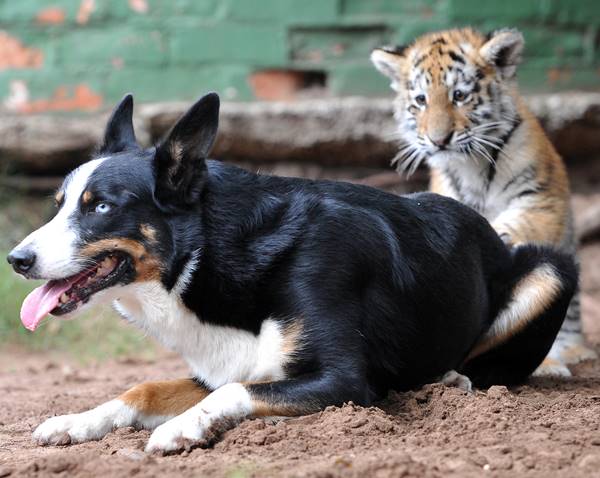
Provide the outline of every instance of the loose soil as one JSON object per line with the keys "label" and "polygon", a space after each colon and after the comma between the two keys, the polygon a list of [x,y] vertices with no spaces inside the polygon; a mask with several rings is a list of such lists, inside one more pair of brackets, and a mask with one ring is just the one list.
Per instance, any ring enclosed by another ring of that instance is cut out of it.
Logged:
{"label": "loose soil", "polygon": [[179,358],[169,355],[150,361],[130,359],[85,366],[74,366],[62,360],[16,353],[1,356],[0,393],[0,477],[43,476],[107,476],[114,477],[147,476],[225,476],[364,477],[433,476],[550,476],[581,477],[600,476],[600,364],[596,362],[578,365],[571,379],[531,379],[528,384],[510,389],[499,386],[469,394],[436,383],[408,393],[393,393],[376,407],[364,408],[352,404],[329,408],[318,414],[285,420],[259,419],[248,420],[224,435],[212,448],[195,450],[176,456],[148,456],[142,451],[150,432],[130,429],[117,430],[100,441],[65,447],[38,447],[31,442],[31,431],[48,416],[83,411],[117,395],[129,386],[147,380],[186,376],[186,368]]}

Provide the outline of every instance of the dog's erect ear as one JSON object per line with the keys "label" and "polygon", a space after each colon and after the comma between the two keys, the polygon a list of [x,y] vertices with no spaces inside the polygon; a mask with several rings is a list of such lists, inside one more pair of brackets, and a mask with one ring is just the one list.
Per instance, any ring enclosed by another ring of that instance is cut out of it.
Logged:
{"label": "dog's erect ear", "polygon": [[503,78],[510,78],[514,76],[524,47],[524,39],[522,34],[516,29],[503,29],[494,32],[488,35],[488,39],[479,50],[480,56],[489,63],[495,65]]}
{"label": "dog's erect ear", "polygon": [[407,46],[384,46],[373,50],[370,57],[372,62],[377,69],[380,72],[391,79],[391,88],[397,91],[401,76],[401,71],[406,59],[404,55]]}
{"label": "dog's erect ear", "polygon": [[205,161],[211,149],[217,134],[219,109],[220,102],[217,93],[209,93],[195,103],[174,126],[164,141],[157,147],[154,162],[156,183],[155,190],[155,196],[158,202],[165,206],[187,206],[197,202],[203,189],[206,172],[206,166]]}
{"label": "dog's erect ear", "polygon": [[132,119],[133,111],[133,95],[127,94],[121,101],[117,107],[115,108],[108,121],[104,136],[103,142],[99,150],[99,154],[112,154],[130,150],[135,150],[139,149],[135,136]]}

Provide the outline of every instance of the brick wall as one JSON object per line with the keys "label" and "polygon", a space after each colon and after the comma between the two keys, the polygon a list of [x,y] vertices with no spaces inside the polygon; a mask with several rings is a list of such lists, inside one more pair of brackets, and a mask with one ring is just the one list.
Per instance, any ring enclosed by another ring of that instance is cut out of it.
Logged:
{"label": "brick wall", "polygon": [[210,89],[218,90],[226,99],[245,100],[260,97],[289,97],[302,88],[325,87],[330,95],[360,94],[373,95],[388,94],[387,82],[374,71],[367,58],[372,47],[385,43],[405,43],[423,32],[455,26],[472,25],[486,31],[503,26],[517,26],[524,32],[527,42],[525,63],[520,70],[520,82],[525,89],[540,91],[573,88],[597,88],[600,83],[600,0],[145,0],[0,0],[0,100],[9,108],[25,111],[96,109],[114,101],[128,91],[134,92],[138,101],[189,100]]}

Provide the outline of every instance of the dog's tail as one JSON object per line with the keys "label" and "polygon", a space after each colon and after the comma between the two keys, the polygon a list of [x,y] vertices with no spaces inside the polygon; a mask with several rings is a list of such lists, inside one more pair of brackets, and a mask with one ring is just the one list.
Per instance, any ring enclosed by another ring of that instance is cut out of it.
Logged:
{"label": "dog's tail", "polygon": [[562,253],[548,246],[530,245],[522,245],[511,250],[512,266],[501,282],[505,285],[499,288],[495,298],[499,303],[495,306],[498,312],[490,327],[473,348],[464,363],[461,372],[469,377],[477,387],[485,387],[495,384],[512,384],[522,382],[533,372],[546,356],[556,337],[565,317],[568,306],[577,287],[578,279],[578,271],[573,256]]}

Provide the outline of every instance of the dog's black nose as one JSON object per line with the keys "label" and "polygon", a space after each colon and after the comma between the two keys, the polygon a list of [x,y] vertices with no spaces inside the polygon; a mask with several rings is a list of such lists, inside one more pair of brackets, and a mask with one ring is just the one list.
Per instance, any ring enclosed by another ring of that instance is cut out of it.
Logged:
{"label": "dog's black nose", "polygon": [[36,258],[35,254],[32,250],[24,248],[26,249],[16,249],[10,252],[10,253],[7,257],[7,261],[12,265],[14,270],[19,273],[25,273],[29,271],[33,266],[35,262]]}

